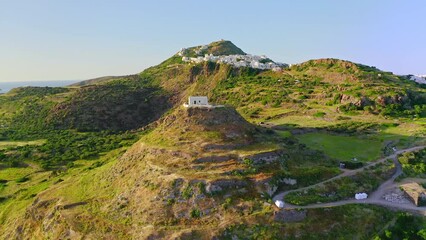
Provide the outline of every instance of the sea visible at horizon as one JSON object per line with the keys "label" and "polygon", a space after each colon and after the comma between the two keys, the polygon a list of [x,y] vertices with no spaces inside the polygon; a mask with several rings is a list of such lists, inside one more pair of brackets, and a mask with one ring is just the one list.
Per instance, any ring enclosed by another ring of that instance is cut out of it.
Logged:
{"label": "sea visible at horizon", "polygon": [[81,80],[52,80],[48,81],[25,81],[5,82],[0,82],[0,93],[6,93],[10,91],[11,89],[19,87],[33,86],[38,87],[63,87],[81,81]]}

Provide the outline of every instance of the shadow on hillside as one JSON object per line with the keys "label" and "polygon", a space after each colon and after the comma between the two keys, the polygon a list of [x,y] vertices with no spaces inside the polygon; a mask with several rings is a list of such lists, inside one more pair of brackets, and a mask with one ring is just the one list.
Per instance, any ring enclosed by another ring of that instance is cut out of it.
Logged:
{"label": "shadow on hillside", "polygon": [[130,86],[119,83],[104,85],[92,85],[81,88],[66,101],[60,103],[50,110],[46,121],[58,129],[76,129],[80,131],[95,131],[104,130],[121,131],[141,128],[159,119],[173,106],[170,100],[170,94],[166,93],[159,87],[152,87]]}
{"label": "shadow on hillside", "polygon": [[5,169],[12,168],[26,168],[30,166],[27,163],[23,162],[14,162],[9,164],[7,163],[0,163],[0,171]]}

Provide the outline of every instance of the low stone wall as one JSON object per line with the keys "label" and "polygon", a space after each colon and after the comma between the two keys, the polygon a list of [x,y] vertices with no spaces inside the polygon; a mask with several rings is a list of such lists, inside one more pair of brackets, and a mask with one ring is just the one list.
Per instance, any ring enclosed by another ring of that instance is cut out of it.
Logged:
{"label": "low stone wall", "polygon": [[222,156],[214,156],[202,157],[194,160],[193,162],[196,163],[212,163],[225,162],[233,159],[237,159],[237,156],[235,155],[226,155]]}
{"label": "low stone wall", "polygon": [[265,152],[261,153],[252,155],[244,156],[240,157],[240,160],[247,159],[248,159],[252,160],[254,164],[268,164],[278,160],[282,155],[283,157],[283,151],[281,150],[275,150],[277,151]]}
{"label": "low stone wall", "polygon": [[415,183],[410,183],[401,185],[402,190],[403,188],[404,193],[408,199],[412,202],[417,206],[425,206],[426,204],[426,196],[425,189],[417,183],[413,182]]}
{"label": "low stone wall", "polygon": [[211,193],[220,192],[225,189],[239,189],[247,186],[248,184],[246,181],[234,179],[222,179],[220,180],[216,180],[212,182],[207,183],[206,187],[206,191],[207,193]]}
{"label": "low stone wall", "polygon": [[274,221],[282,222],[286,223],[293,222],[298,222],[302,221],[306,218],[307,214],[307,210],[282,210],[274,212]]}

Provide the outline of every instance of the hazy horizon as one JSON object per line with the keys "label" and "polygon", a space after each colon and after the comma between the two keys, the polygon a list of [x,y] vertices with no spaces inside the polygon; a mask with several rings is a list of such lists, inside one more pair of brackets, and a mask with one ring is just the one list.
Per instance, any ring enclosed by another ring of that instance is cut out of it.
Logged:
{"label": "hazy horizon", "polygon": [[0,93],[6,93],[10,91],[11,89],[19,87],[31,86],[38,87],[63,87],[80,81],[82,80],[43,80],[39,81],[16,81],[4,82],[0,82]]}
{"label": "hazy horizon", "polygon": [[188,0],[181,2],[160,0],[155,2],[130,0],[120,2],[95,0],[90,2],[81,0],[71,1],[54,1],[48,0],[36,1],[24,0],[3,2],[0,11],[0,31],[3,35],[0,39],[0,82],[25,81],[37,81],[48,79],[79,79],[84,80],[98,77],[134,74],[159,63],[176,53],[181,48],[204,44],[223,39],[230,40],[244,51],[251,54],[266,55],[276,61],[292,64],[318,58],[338,58],[372,66],[399,74],[426,74],[426,65],[422,59],[426,54],[426,33],[422,30],[426,24],[423,13],[426,8],[426,2],[421,0],[403,2],[396,0],[387,0],[346,2],[331,0],[276,1],[264,2],[236,0],[231,2],[220,0],[213,3]]}

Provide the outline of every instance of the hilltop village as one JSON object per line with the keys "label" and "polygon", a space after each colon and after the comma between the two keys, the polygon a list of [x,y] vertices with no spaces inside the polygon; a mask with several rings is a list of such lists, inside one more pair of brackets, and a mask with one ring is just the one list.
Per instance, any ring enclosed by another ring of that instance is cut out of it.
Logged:
{"label": "hilltop village", "polygon": [[426,75],[408,75],[407,77],[408,79],[416,82],[422,84],[426,84]]}
{"label": "hilltop village", "polygon": [[202,55],[207,49],[209,45],[204,45],[193,50],[197,57],[189,57],[190,49],[182,48],[177,54],[182,57],[182,61],[185,62],[198,63],[211,61],[212,62],[223,63],[231,65],[237,67],[249,67],[257,69],[267,70],[280,71],[284,68],[290,67],[288,64],[275,62],[263,55],[261,56],[247,54],[245,55],[241,54],[227,55],[215,56],[212,54],[206,54]]}

